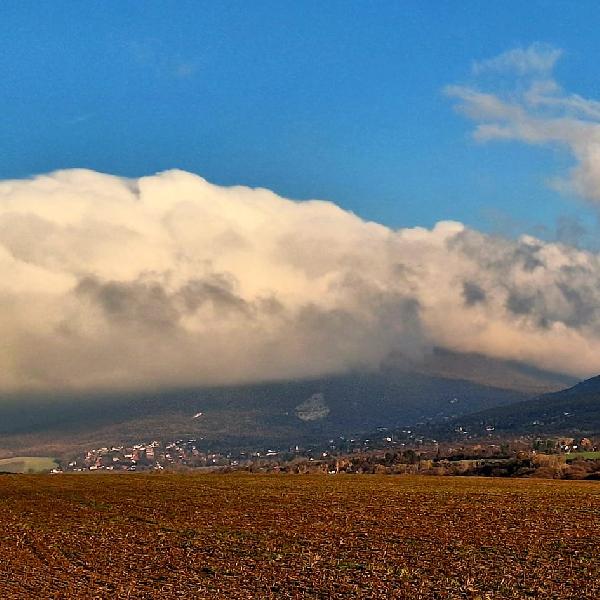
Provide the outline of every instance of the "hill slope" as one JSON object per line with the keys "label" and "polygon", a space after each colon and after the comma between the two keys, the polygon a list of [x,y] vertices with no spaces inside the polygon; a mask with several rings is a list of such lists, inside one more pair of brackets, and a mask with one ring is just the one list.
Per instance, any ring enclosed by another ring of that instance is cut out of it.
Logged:
{"label": "hill slope", "polygon": [[290,381],[238,386],[130,393],[73,395],[61,394],[5,397],[0,404],[0,454],[24,453],[63,456],[76,449],[127,442],[174,439],[181,437],[202,438],[205,447],[218,450],[303,444],[339,436],[371,431],[378,427],[400,427],[426,421],[438,421],[494,407],[514,404],[531,396],[531,390],[558,389],[571,382],[569,378],[530,369],[517,364],[495,361],[474,355],[461,355],[437,351],[419,365],[406,365],[392,360],[379,371],[328,377],[306,381]]}
{"label": "hill slope", "polygon": [[600,376],[596,376],[567,389],[558,392],[545,394],[507,407],[499,406],[456,419],[458,423],[473,433],[482,433],[486,426],[493,426],[495,433],[513,433],[576,434],[587,435],[600,433]]}

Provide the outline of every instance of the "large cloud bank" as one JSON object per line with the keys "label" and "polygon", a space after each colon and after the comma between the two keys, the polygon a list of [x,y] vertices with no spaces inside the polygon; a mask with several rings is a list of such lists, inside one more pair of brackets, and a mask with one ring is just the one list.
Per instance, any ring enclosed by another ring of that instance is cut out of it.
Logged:
{"label": "large cloud bank", "polygon": [[546,368],[585,376],[600,369],[600,256],[588,252],[527,237],[514,241],[487,236],[455,222],[441,222],[433,229],[391,229],[365,220],[324,201],[293,202],[264,189],[216,186],[193,174],[173,171],[133,180],[82,170],[64,170],[30,180],[0,181],[0,389],[84,389],[229,383],[311,376],[379,365],[392,352],[415,358],[434,346],[523,361]]}

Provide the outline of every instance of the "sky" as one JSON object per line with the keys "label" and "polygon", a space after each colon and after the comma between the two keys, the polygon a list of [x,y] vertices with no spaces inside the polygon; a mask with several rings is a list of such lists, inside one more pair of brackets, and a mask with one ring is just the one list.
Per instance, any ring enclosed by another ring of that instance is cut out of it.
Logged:
{"label": "sky", "polygon": [[557,192],[549,182],[572,166],[572,155],[555,147],[534,147],[516,143],[478,143],[472,139],[472,125],[455,110],[455,102],[444,93],[444,88],[473,80],[473,64],[516,48],[544,42],[564,51],[556,66],[556,78],[568,91],[592,98],[597,91],[597,62],[600,44],[596,31],[600,10],[597,2],[310,2],[90,2],[92,3],[8,1],[0,9],[0,179],[19,178],[76,166],[133,178],[173,168],[194,172],[217,184],[263,186],[289,198],[325,198],[365,218],[394,227],[431,226],[439,220],[454,219],[484,230],[512,235],[526,231],[552,239],[565,222],[595,228],[595,212],[575,194]]}
{"label": "sky", "polygon": [[600,198],[600,94],[597,89],[600,9],[596,3],[377,2],[119,3],[5,2],[0,13],[0,390],[107,389],[223,384],[308,377],[377,367],[392,354],[416,362],[435,348],[511,360],[583,378],[600,372],[600,260],[597,223]]}

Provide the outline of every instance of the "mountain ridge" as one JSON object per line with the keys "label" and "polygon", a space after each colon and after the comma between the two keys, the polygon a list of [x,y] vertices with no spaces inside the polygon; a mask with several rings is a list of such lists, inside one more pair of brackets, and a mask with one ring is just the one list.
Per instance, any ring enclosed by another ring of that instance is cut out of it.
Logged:
{"label": "mountain ridge", "polygon": [[494,434],[559,434],[592,435],[600,433],[600,374],[582,381],[566,389],[541,395],[515,403],[509,407],[494,407],[456,418],[456,423],[472,432],[484,433],[485,427],[494,427]]}
{"label": "mountain ridge", "polygon": [[[529,398],[532,385],[537,389],[558,388],[568,377],[474,355],[463,355],[437,350],[427,360],[415,365],[394,357],[377,371],[352,373],[308,380],[270,382],[245,385],[117,393],[6,395],[0,405],[0,454],[49,451],[54,455],[68,453],[71,449],[131,442],[186,437],[199,437],[207,447],[222,450],[274,445],[282,446],[323,441],[331,437],[357,434],[381,427],[389,428],[406,426],[421,422],[440,422],[486,409],[518,403]],[[486,369],[493,372],[489,379],[495,383],[502,379],[504,387],[485,384]]]}

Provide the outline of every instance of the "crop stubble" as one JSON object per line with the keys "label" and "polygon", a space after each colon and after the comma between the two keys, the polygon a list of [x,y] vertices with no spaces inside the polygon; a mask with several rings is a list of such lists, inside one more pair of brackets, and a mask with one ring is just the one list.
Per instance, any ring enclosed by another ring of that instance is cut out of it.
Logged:
{"label": "crop stubble", "polygon": [[444,598],[600,598],[600,487],[598,483],[439,477],[202,475],[104,475],[4,476],[0,478],[0,597],[5,598]]}

